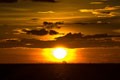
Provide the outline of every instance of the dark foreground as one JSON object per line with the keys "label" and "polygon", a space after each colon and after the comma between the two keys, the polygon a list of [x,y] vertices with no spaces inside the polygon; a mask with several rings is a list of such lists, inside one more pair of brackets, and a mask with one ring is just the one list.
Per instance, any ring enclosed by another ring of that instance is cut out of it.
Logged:
{"label": "dark foreground", "polygon": [[108,79],[116,80],[120,80],[120,65],[118,64],[1,64],[0,67],[0,80],[110,80]]}

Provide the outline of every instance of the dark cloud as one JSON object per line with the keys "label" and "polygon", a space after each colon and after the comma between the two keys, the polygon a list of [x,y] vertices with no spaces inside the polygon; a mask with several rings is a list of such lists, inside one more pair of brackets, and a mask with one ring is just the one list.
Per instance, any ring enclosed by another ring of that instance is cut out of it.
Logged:
{"label": "dark cloud", "polygon": [[115,37],[120,37],[120,35],[116,35],[104,34],[99,34],[89,35],[85,35],[81,33],[77,33],[71,34],[73,33],[69,33],[65,35],[66,36],[55,38],[58,40],[62,40],[60,41],[65,40],[86,40],[84,39],[88,40],[89,38],[89,40],[93,39],[93,40],[102,38],[103,39]]}
{"label": "dark cloud", "polygon": [[[88,35],[84,35],[80,33],[74,33],[76,34],[69,33],[65,35],[66,36],[56,38],[58,43],[64,44],[68,47],[78,48],[83,47],[120,47],[120,35],[116,35],[104,34],[100,34]],[[113,38],[117,38],[117,40],[113,40]]]}
{"label": "dark cloud", "polygon": [[28,1],[39,2],[56,2],[56,0],[0,0],[1,3],[7,3],[20,2]]}
{"label": "dark cloud", "polygon": [[57,29],[61,28],[61,26],[65,23],[63,22],[54,22],[56,23],[50,22],[45,22],[47,21],[43,22],[43,27],[47,28],[48,29],[57,28]]}
{"label": "dark cloud", "polygon": [[27,39],[23,38],[21,39],[9,39],[1,40],[0,43],[0,48],[9,48],[18,47],[22,47],[35,48],[46,48],[53,47],[55,43],[53,42],[55,41],[43,41],[35,39]]}
{"label": "dark cloud", "polygon": [[72,34],[73,33],[69,33],[65,35],[66,36],[55,38],[59,41],[67,41],[76,40],[74,39],[82,38],[83,34],[82,33],[78,33]]}
{"label": "dark cloud", "polygon": [[42,36],[49,34],[50,35],[56,35],[60,33],[54,30],[49,30],[42,28],[44,29],[36,30],[38,29],[34,30],[24,29],[22,30],[24,34],[24,32],[27,34],[35,35]]}
{"label": "dark cloud", "polygon": [[[120,42],[119,41],[115,41],[112,38],[117,38],[120,37],[120,35],[119,36],[115,36],[115,35],[107,35],[107,34],[95,34],[95,35],[88,35],[83,37],[83,38],[80,38],[78,40],[76,40],[76,42],[75,42],[76,44],[79,42],[80,42],[80,44],[78,44],[78,48],[81,45],[85,47],[120,47]],[[77,43],[76,42],[77,42]]]}
{"label": "dark cloud", "polygon": [[17,2],[19,0],[0,0],[0,3],[10,3]]}
{"label": "dark cloud", "polygon": [[51,35],[55,35],[59,34],[59,32],[52,30],[50,30],[49,34]]}
{"label": "dark cloud", "polygon": [[26,32],[26,34],[39,35],[44,36],[42,35],[47,35],[48,33],[49,32],[45,29],[35,30],[29,30],[23,29],[24,32]]}
{"label": "dark cloud", "polygon": [[120,1],[118,0],[106,0],[106,2],[110,5],[120,5]]}
{"label": "dark cloud", "polygon": [[120,35],[116,35],[104,34],[98,34],[90,35],[86,35],[79,33],[69,33],[65,35],[66,36],[56,38],[56,40],[50,41],[45,41],[34,39],[24,39],[26,38],[18,39],[9,39],[1,40],[0,43],[0,48],[5,48],[20,47],[35,48],[50,48],[54,47],[58,45],[62,45],[67,47],[70,48],[78,48],[85,47],[83,48],[88,47],[120,47]]}
{"label": "dark cloud", "polygon": [[37,1],[40,2],[38,1],[47,2],[56,2],[58,0],[31,0],[33,1]]}

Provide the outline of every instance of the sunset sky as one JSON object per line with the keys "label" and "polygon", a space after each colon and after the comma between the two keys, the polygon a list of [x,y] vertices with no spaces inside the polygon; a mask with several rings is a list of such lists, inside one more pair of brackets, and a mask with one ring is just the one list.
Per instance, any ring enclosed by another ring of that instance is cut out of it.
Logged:
{"label": "sunset sky", "polygon": [[[30,48],[53,48],[57,46],[63,46],[67,48],[79,48],[106,47],[115,47],[119,48],[120,46],[120,1],[118,0],[0,0],[0,49],[3,54],[5,48],[9,48],[8,52],[12,53],[10,49],[17,48],[29,49]],[[12,50],[16,52],[18,51],[16,50]]]}
{"label": "sunset sky", "polygon": [[[119,36],[120,34],[120,26],[119,28],[120,22],[120,2],[117,0],[60,0],[56,1],[50,0],[37,0],[39,1],[33,0],[34,1],[28,0],[19,0],[14,2],[10,2],[13,0],[3,0],[3,3],[1,0],[0,7],[0,28],[1,26],[0,33],[0,43],[2,48],[4,44],[6,44],[5,48],[12,44],[11,42],[13,41],[16,47],[19,45],[19,47],[24,47],[24,43],[28,46],[33,45],[31,44],[41,43],[40,39],[41,40],[43,41],[54,40],[59,37],[63,37],[70,33],[73,33],[69,35],[74,37],[74,34],[78,34],[80,38],[79,33],[80,33],[84,36],[90,35],[94,37],[96,34],[100,35],[109,34],[105,36],[108,37],[111,36],[112,40],[119,41],[120,39],[119,37],[114,37],[115,35]],[[54,23],[59,22],[63,24],[56,24]],[[43,22],[47,22],[48,24],[43,24]],[[104,39],[106,37],[104,36],[103,36]],[[14,47],[13,45],[10,47]],[[52,23],[52,25],[50,24],[49,23]]]}

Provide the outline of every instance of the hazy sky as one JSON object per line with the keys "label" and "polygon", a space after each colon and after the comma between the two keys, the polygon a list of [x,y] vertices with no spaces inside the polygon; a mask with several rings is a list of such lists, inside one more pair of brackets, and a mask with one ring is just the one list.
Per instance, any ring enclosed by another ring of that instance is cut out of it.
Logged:
{"label": "hazy sky", "polygon": [[[120,4],[119,0],[60,0],[56,1],[50,0],[38,0],[36,3],[36,0],[31,1],[29,0],[20,0],[17,2],[9,2],[6,0],[1,0],[0,5],[0,32],[1,46],[5,44],[9,45],[10,43],[10,45],[13,44],[8,42],[14,40],[12,41],[20,42],[19,46],[20,46],[24,43],[21,43],[22,40],[28,47],[32,43],[36,44],[35,41],[42,43],[41,42],[36,40],[54,40],[58,37],[63,36],[63,38],[67,36],[68,33],[73,33],[69,35],[74,37],[74,33],[78,34],[79,38],[81,38],[78,33],[82,33],[84,36],[89,35],[91,35],[93,39],[94,37],[94,35],[97,34],[108,34],[112,36],[111,39],[119,41],[119,38],[114,37],[114,35],[120,35]],[[42,24],[45,20],[47,23]],[[58,24],[54,24],[57,22],[58,22]],[[82,36],[82,38],[86,38],[84,37]],[[4,42],[9,41],[6,43]],[[14,44],[18,45],[17,43]],[[15,1],[13,0],[12,0],[10,1]]]}
{"label": "hazy sky", "polygon": [[20,1],[22,2],[14,3],[1,3],[0,6],[0,13],[1,13],[0,15],[1,19],[9,18],[14,19],[14,18],[17,19],[22,19],[27,18],[38,17],[39,19],[44,18],[50,18],[50,19],[54,18],[58,19],[59,18],[65,19],[66,18],[70,19],[73,18],[90,17],[111,17],[120,16],[120,4],[119,6],[120,2],[117,0],[58,0],[60,1],[55,3],[53,2],[31,2],[23,0]]}
{"label": "hazy sky", "polygon": [[[54,52],[49,52],[49,51],[50,50],[45,48],[50,48],[54,50],[57,47],[63,47],[67,48],[67,49],[72,52],[67,52],[70,57],[77,59],[75,60],[70,59],[72,60],[70,61],[77,62],[75,61],[82,62],[88,62],[86,63],[93,62],[120,62],[120,54],[119,56],[120,48],[120,1],[118,0],[17,0],[0,0],[0,63],[13,63],[38,62],[43,62],[47,61],[48,62],[53,59],[49,59],[49,57],[53,57],[54,56],[50,54]],[[76,49],[77,48],[80,48],[80,50],[78,49],[78,53]],[[71,53],[75,55],[71,56]],[[87,48],[91,48],[89,49],[87,51]]]}

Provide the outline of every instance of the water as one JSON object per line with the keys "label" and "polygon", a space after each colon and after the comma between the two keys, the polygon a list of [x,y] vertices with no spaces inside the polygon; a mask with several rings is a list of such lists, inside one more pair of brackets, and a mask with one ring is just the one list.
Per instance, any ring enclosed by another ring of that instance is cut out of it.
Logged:
{"label": "water", "polygon": [[120,69],[119,70],[120,65],[106,64],[13,64],[15,65],[11,64],[12,65],[8,64],[6,65],[0,65],[0,80],[108,80],[110,79],[115,80],[119,80],[119,73],[117,73]]}

